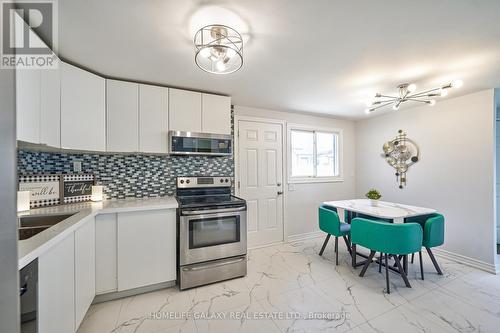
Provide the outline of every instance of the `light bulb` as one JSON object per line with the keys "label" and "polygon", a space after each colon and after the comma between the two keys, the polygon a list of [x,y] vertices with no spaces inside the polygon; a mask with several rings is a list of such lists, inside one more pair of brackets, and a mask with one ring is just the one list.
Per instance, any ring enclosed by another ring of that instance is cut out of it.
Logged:
{"label": "light bulb", "polygon": [[414,84],[409,84],[407,88],[408,92],[412,93],[413,92],[416,90],[416,85]]}
{"label": "light bulb", "polygon": [[228,58],[232,58],[236,53],[236,51],[235,50],[231,48],[227,48],[226,51],[226,55]]}
{"label": "light bulb", "polygon": [[393,110],[397,111],[399,108],[400,107],[396,104],[395,103],[392,107]]}
{"label": "light bulb", "polygon": [[367,103],[366,101],[366,106],[369,107],[373,105],[373,102],[372,101],[368,101]]}
{"label": "light bulb", "polygon": [[441,89],[439,93],[441,97],[444,97],[448,95],[448,91],[444,89]]}
{"label": "light bulb", "polygon": [[431,100],[427,103],[431,106],[433,106],[437,103],[436,102],[435,100]]}
{"label": "light bulb", "polygon": [[451,85],[454,88],[459,88],[463,86],[463,81],[461,80],[456,80],[452,82]]}
{"label": "light bulb", "polygon": [[208,58],[211,54],[211,52],[210,48],[204,48],[200,50],[199,55],[204,58]]}
{"label": "light bulb", "polygon": [[371,109],[367,108],[366,110],[365,108],[365,114],[370,114],[371,113]]}
{"label": "light bulb", "polygon": [[216,69],[220,72],[222,72],[226,70],[226,66],[223,61],[218,61],[216,64]]}

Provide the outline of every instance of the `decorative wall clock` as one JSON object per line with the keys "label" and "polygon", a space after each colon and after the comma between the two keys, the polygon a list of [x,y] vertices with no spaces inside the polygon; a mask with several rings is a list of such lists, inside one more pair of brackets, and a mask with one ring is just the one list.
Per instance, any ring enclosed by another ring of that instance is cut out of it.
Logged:
{"label": "decorative wall clock", "polygon": [[419,161],[419,149],[415,142],[407,137],[406,133],[402,130],[399,130],[397,136],[393,139],[384,143],[383,148],[384,153],[383,156],[389,165],[393,167],[396,171],[395,175],[400,189],[404,188],[406,186],[407,178],[407,172],[409,167]]}

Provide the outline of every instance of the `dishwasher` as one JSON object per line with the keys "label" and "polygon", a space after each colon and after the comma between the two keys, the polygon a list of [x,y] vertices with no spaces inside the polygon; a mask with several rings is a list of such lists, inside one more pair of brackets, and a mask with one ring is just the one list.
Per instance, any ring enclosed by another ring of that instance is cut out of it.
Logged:
{"label": "dishwasher", "polygon": [[21,333],[38,333],[38,319],[37,321],[38,313],[38,260],[36,259],[21,269],[19,277],[20,277],[20,319]]}

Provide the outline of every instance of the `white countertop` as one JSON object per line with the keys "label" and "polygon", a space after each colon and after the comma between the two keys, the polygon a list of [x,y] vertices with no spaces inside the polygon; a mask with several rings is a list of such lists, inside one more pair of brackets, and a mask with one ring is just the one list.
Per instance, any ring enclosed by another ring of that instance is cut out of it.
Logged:
{"label": "white countertop", "polygon": [[18,217],[26,216],[74,213],[76,214],[66,219],[28,239],[18,241],[18,247],[19,269],[20,269],[45,252],[75,230],[82,224],[100,214],[116,213],[138,211],[164,209],[176,209],[178,206],[177,200],[173,197],[163,197],[159,198],[136,198],[112,200],[97,202],[89,202],[72,204],[33,209],[29,211],[19,213]]}
{"label": "white countertop", "polygon": [[323,204],[334,207],[350,211],[364,214],[376,217],[396,220],[411,217],[436,213],[436,209],[413,206],[395,203],[380,201],[378,202],[378,206],[372,206],[369,199],[355,199],[353,200],[345,200],[324,202]]}

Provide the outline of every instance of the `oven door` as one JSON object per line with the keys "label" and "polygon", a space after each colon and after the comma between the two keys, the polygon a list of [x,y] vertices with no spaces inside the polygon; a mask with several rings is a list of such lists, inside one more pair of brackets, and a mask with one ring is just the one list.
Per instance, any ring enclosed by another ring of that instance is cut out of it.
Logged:
{"label": "oven door", "polygon": [[187,211],[185,210],[181,212],[179,229],[180,233],[180,244],[179,248],[180,262],[180,266],[246,254],[247,250],[247,242],[246,207],[240,207],[238,208],[229,208],[201,211]]}

